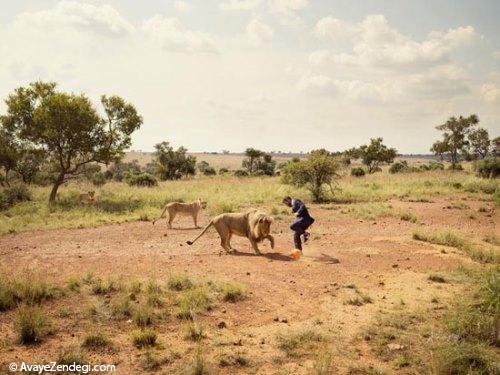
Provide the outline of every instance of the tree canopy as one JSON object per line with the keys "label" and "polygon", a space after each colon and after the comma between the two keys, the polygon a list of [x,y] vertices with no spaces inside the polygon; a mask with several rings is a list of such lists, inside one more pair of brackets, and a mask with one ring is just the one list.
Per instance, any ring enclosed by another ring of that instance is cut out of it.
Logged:
{"label": "tree canopy", "polygon": [[196,157],[187,154],[187,149],[181,146],[175,151],[169,142],[165,141],[155,145],[154,161],[155,167],[155,174],[162,180],[176,180],[189,175],[194,175],[196,172]]}
{"label": "tree canopy", "polygon": [[397,150],[394,148],[390,148],[383,144],[383,138],[374,138],[370,140],[370,144],[361,146],[355,151],[349,149],[349,155],[355,155],[361,159],[363,163],[367,166],[369,173],[373,173],[379,170],[380,164],[385,163],[389,164],[393,162],[394,159],[397,155]]}
{"label": "tree canopy", "polygon": [[282,169],[282,182],[300,187],[305,186],[311,193],[315,202],[320,202],[325,200],[324,185],[328,186],[332,191],[332,184],[336,178],[340,177],[338,173],[343,165],[339,159],[323,149],[312,151],[306,160],[300,160],[290,161],[285,164]]}
{"label": "tree canopy", "polygon": [[131,134],[141,126],[142,118],[133,106],[117,96],[101,96],[101,102],[104,114],[100,115],[86,95],[58,91],[56,83],[36,81],[27,86],[18,88],[4,100],[8,111],[0,119],[2,128],[14,142],[22,143],[44,155],[45,161],[49,164],[53,186],[49,199],[54,204],[59,186],[71,179],[85,172],[86,167],[94,163],[108,163],[119,160],[131,142]]}

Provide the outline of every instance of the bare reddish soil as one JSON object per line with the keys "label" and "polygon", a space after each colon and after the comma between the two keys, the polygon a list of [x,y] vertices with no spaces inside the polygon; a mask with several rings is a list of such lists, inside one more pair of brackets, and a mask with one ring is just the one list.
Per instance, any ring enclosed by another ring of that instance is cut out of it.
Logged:
{"label": "bare reddish soil", "polygon": [[[449,202],[445,199],[429,203],[390,202],[394,207],[413,209],[421,221],[415,225],[392,216],[369,221],[356,219],[324,205],[313,205],[310,209],[316,219],[310,242],[305,246],[304,255],[299,261],[291,261],[288,255],[292,248],[292,237],[288,227],[292,215],[276,221],[272,226],[277,242],[273,251],[267,243],[260,246],[263,256],[255,256],[246,238],[233,237],[233,245],[238,251],[233,255],[219,255],[219,240],[213,228],[191,247],[185,243],[200,231],[193,228],[190,218],[178,218],[167,235],[166,223],[162,220],[154,226],[148,221],[72,230],[37,231],[0,237],[1,271],[10,275],[22,274],[27,269],[34,271],[56,285],[63,286],[70,275],[82,276],[89,271],[100,277],[121,277],[125,280],[155,278],[165,281],[171,272],[185,272],[194,279],[240,282],[246,286],[248,297],[238,303],[218,302],[216,308],[201,318],[206,334],[203,343],[204,352],[216,373],[301,374],[310,372],[314,356],[287,358],[276,346],[276,333],[307,325],[316,325],[332,338],[327,344],[334,354],[334,364],[336,373],[346,373],[348,366],[378,364],[379,360],[357,338],[364,328],[379,314],[420,309],[436,319],[445,312],[448,306],[465,287],[459,283],[435,284],[428,280],[429,273],[450,273],[462,262],[471,261],[459,251],[413,240],[411,234],[415,228],[453,228],[476,240],[497,230],[498,212],[481,213],[476,209],[485,202],[467,201],[470,210],[444,209]],[[78,345],[84,335],[96,326],[86,315],[85,306],[98,297],[83,291],[78,294],[71,294],[46,302],[42,306],[54,323],[55,331],[40,344],[27,347],[17,344],[12,324],[14,309],[0,314],[0,370],[12,361],[37,363],[55,360],[65,348]],[[93,363],[116,363],[118,375],[143,373],[138,363],[143,350],[135,349],[130,340],[131,323],[114,321],[100,326],[112,337],[116,348],[113,352],[91,353],[86,357]],[[161,344],[156,353],[180,352],[181,357],[162,366],[158,373],[168,374],[180,370],[193,355],[196,344],[185,339],[184,323],[172,316],[154,324]],[[251,363],[246,367],[219,367],[215,358],[222,353],[244,353]],[[354,292],[345,286],[353,284],[373,298],[373,303],[360,306],[345,305],[344,301]],[[69,317],[59,317],[62,306],[72,311]],[[430,299],[439,295],[439,309]],[[227,328],[219,330],[217,323],[226,322]],[[202,225],[209,220],[206,216],[201,221]],[[474,210],[475,220],[469,217]]]}

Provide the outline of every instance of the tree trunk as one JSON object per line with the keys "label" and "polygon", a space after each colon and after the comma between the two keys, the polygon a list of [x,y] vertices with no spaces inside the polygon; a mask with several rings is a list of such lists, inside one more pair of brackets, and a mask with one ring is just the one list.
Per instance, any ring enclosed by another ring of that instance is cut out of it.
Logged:
{"label": "tree trunk", "polygon": [[49,198],[49,205],[54,205],[56,199],[57,193],[59,186],[63,184],[64,182],[64,173],[61,173],[58,178],[54,184],[51,191]]}

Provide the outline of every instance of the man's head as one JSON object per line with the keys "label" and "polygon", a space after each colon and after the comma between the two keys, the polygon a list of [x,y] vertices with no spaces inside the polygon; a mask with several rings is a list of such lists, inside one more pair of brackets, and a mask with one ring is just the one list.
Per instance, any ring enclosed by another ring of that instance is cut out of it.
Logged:
{"label": "man's head", "polygon": [[289,207],[293,206],[292,205],[292,198],[289,196],[287,196],[283,198],[282,203]]}

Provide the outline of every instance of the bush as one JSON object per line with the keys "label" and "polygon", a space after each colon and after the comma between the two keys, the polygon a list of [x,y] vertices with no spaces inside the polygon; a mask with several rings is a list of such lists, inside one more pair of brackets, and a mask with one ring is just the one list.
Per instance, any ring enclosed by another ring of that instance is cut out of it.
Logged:
{"label": "bush", "polygon": [[4,210],[9,208],[13,206],[17,203],[25,201],[30,201],[32,197],[30,192],[26,186],[27,185],[20,184],[16,185],[3,189],[0,193],[0,210]]}
{"label": "bush", "polygon": [[107,180],[105,174],[99,171],[92,175],[90,179],[93,185],[99,187],[104,185],[105,184]]}
{"label": "bush", "polygon": [[284,183],[293,185],[297,187],[306,187],[312,194],[314,202],[321,202],[326,200],[324,189],[325,186],[330,187],[330,191],[334,190],[332,186],[336,179],[340,177],[339,172],[342,167],[338,157],[331,153],[323,149],[311,151],[307,159],[296,162],[292,162],[288,163],[283,167],[281,180]]}
{"label": "bush", "polygon": [[215,175],[217,174],[215,169],[212,167],[206,167],[203,172],[204,175],[209,176]]}
{"label": "bush", "polygon": [[227,174],[229,171],[227,168],[220,168],[219,171],[219,175]]}
{"label": "bush", "polygon": [[360,177],[365,176],[366,172],[365,171],[362,167],[355,167],[351,169],[351,176]]}
{"label": "bush", "polygon": [[463,169],[462,165],[460,164],[452,164],[447,168],[450,170],[458,171],[462,171]]}
{"label": "bush", "polygon": [[234,176],[239,177],[245,177],[249,175],[247,171],[243,170],[239,169],[241,170],[237,170],[234,172]]}
{"label": "bush", "polygon": [[474,164],[474,169],[479,177],[486,178],[497,178],[500,174],[500,157],[489,157],[482,160],[476,161]]}
{"label": "bush", "polygon": [[430,170],[444,170],[444,164],[440,162],[437,162],[431,161],[428,166]]}
{"label": "bush", "polygon": [[142,173],[138,174],[127,174],[125,180],[129,186],[139,186],[148,187],[157,186],[158,182],[156,178],[152,175],[148,173]]}
{"label": "bush", "polygon": [[396,162],[391,165],[389,169],[389,173],[393,174],[407,172],[409,168],[408,163],[405,161],[399,161],[401,162]]}

